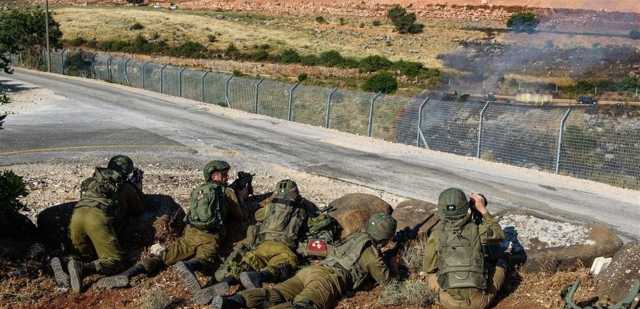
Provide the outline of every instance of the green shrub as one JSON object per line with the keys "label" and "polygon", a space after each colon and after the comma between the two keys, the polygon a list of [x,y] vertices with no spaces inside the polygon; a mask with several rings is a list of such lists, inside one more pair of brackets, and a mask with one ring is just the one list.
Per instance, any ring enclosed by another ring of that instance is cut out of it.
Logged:
{"label": "green shrub", "polygon": [[240,77],[246,75],[240,71],[236,69],[237,70],[233,70],[232,74],[234,75],[232,76]]}
{"label": "green shrub", "polygon": [[634,29],[629,32],[629,34],[630,38],[638,40],[640,40],[640,29]]}
{"label": "green shrub", "polygon": [[267,61],[270,57],[270,56],[269,52],[263,49],[260,49],[256,51],[251,55],[251,60],[256,61]]}
{"label": "green shrub", "polygon": [[141,30],[145,28],[141,23],[137,22],[133,24],[129,27],[129,30]]}
{"label": "green shrub", "polygon": [[282,51],[278,58],[281,63],[289,64],[296,63],[300,63],[301,61],[301,57],[298,52],[292,49],[287,49],[283,51]]}
{"label": "green shrub", "polygon": [[540,21],[538,19],[535,13],[531,12],[519,12],[512,15],[507,22],[507,26],[511,31],[518,32],[532,33],[535,32],[538,25]]}
{"label": "green shrub", "polygon": [[378,20],[374,20],[372,23],[373,26],[377,27],[382,25],[382,22]]}
{"label": "green shrub", "polygon": [[381,72],[374,75],[367,80],[364,84],[362,88],[363,90],[371,92],[379,92],[387,94],[395,92],[398,88],[398,83],[395,76],[388,72]]}
{"label": "green shrub", "polygon": [[227,58],[234,59],[238,59],[242,56],[240,50],[232,43],[230,43],[227,47],[224,52],[224,54]]}
{"label": "green shrub", "polygon": [[331,51],[327,51],[320,53],[319,58],[319,64],[331,67],[338,66],[344,63],[345,59],[344,58],[338,51],[332,50]]}
{"label": "green shrub", "polygon": [[369,56],[364,58],[359,61],[359,68],[360,72],[375,72],[381,70],[389,69],[394,63],[385,57],[376,55],[375,55],[373,56]]}
{"label": "green shrub", "polygon": [[150,53],[155,51],[155,49],[154,45],[147,40],[142,34],[138,34],[134,39],[132,43],[131,42],[130,52],[139,53]]}
{"label": "green shrub", "polygon": [[423,32],[424,26],[423,24],[416,23],[417,19],[415,13],[408,13],[407,10],[399,5],[397,5],[388,10],[387,15],[390,20],[394,26],[396,31],[402,34],[411,33],[409,34],[414,34]]}
{"label": "green shrub", "polygon": [[307,66],[314,66],[319,64],[320,62],[320,60],[318,56],[314,55],[304,55],[306,56],[302,56],[300,63]]}
{"label": "green shrub", "polygon": [[394,63],[393,68],[402,74],[408,77],[414,78],[418,77],[423,73],[425,69],[422,63],[407,61],[401,60]]}
{"label": "green shrub", "polygon": [[186,42],[173,48],[169,49],[169,54],[172,56],[190,58],[200,58],[206,56],[207,48],[198,42],[190,41]]}
{"label": "green shrub", "polygon": [[78,76],[84,73],[90,73],[92,66],[92,61],[86,60],[82,57],[82,53],[71,53],[65,60],[66,73],[70,75],[74,75]]}
{"label": "green shrub", "polygon": [[17,175],[12,171],[9,170],[0,172],[0,211],[18,211],[24,208],[23,204],[17,199],[28,196],[28,192],[23,178]]}
{"label": "green shrub", "polygon": [[306,73],[303,73],[299,74],[297,78],[298,82],[302,82],[308,79],[308,75]]}
{"label": "green shrub", "polygon": [[327,23],[326,19],[322,16],[317,16],[315,19],[316,22],[321,24],[325,24]]}
{"label": "green shrub", "polygon": [[68,41],[68,44],[75,47],[81,46],[87,43],[87,41],[82,37],[77,37]]}

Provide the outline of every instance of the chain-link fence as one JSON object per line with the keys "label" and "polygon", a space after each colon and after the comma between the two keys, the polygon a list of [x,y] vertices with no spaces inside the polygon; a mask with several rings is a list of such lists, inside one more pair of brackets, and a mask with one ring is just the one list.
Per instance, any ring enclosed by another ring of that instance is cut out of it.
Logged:
{"label": "chain-link fence", "polygon": [[[140,61],[98,53],[72,51],[56,51],[51,54],[52,72],[84,76],[233,108],[287,120],[325,127],[360,135],[366,135],[392,142],[408,144],[451,153],[594,180],[640,190],[640,109],[627,107],[597,106],[588,108],[521,105],[503,102],[488,102],[483,98],[442,95],[421,96],[412,98],[338,89],[232,75]],[[11,61],[25,67],[46,70],[46,53],[11,55]]]}

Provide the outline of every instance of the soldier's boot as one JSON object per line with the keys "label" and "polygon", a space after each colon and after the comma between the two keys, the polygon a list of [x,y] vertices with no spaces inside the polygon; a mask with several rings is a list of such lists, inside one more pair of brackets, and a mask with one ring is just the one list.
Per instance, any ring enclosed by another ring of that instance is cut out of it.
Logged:
{"label": "soldier's boot", "polygon": [[204,266],[203,262],[197,259],[192,259],[185,262],[181,261],[175,264],[175,267],[179,275],[186,287],[192,295],[196,295],[202,289],[200,284],[194,272]]}
{"label": "soldier's boot", "polygon": [[129,286],[130,280],[133,277],[139,274],[146,273],[146,270],[142,264],[137,263],[125,271],[119,274],[102,278],[96,283],[97,288],[106,289],[121,288]]}
{"label": "soldier's boot", "polygon": [[68,263],[67,267],[69,274],[70,280],[70,284],[73,292],[79,293],[83,290],[82,281],[85,276],[92,274],[96,272],[96,265],[93,263],[85,263],[75,259],[71,258]]}
{"label": "soldier's boot", "polygon": [[246,302],[242,296],[238,294],[228,297],[220,296],[216,296],[213,300],[211,305],[211,309],[233,309],[246,308]]}
{"label": "soldier's boot", "polygon": [[230,291],[230,286],[238,283],[239,281],[235,278],[230,276],[226,277],[220,282],[199,290],[196,294],[193,294],[192,301],[197,304],[206,304],[210,303],[215,296],[225,296]]}
{"label": "soldier's boot", "polygon": [[250,289],[261,288],[264,282],[272,281],[274,277],[271,272],[267,271],[262,271],[258,272],[252,271],[241,272],[239,277],[242,285],[245,289]]}
{"label": "soldier's boot", "polygon": [[70,286],[70,278],[68,274],[64,271],[60,258],[56,257],[55,257],[50,260],[50,267],[52,268],[56,282],[60,287],[65,288],[69,288]]}

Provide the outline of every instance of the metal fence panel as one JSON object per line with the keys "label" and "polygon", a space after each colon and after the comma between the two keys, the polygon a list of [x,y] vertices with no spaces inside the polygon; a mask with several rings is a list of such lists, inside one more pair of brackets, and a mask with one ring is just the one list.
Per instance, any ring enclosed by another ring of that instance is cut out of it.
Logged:
{"label": "metal fence panel", "polygon": [[162,92],[169,95],[176,96],[180,96],[180,71],[183,70],[179,67],[171,66],[166,66],[163,71]]}
{"label": "metal fence panel", "polygon": [[196,70],[184,70],[182,74],[182,96],[189,99],[200,101],[202,101],[202,77],[204,72]]}
{"label": "metal fence panel", "polygon": [[96,54],[96,56],[94,62],[94,70],[95,78],[101,80],[109,80],[109,75],[108,63],[110,56],[106,54]]}
{"label": "metal fence panel", "polygon": [[288,119],[288,104],[289,88],[293,86],[286,83],[270,80],[265,80],[260,87],[259,96],[258,113],[281,119]]}
{"label": "metal fence panel", "polygon": [[557,141],[561,120],[567,108],[549,107],[542,108],[533,106],[491,103],[487,109],[484,118],[481,146],[481,158],[494,161],[541,170],[554,170],[557,147]]}
{"label": "metal fence panel", "polygon": [[395,121],[396,133],[394,142],[411,145],[415,145],[418,138],[417,132],[419,117],[419,110],[426,97],[415,97],[410,99],[407,104],[399,110]]}
{"label": "metal fence panel", "polygon": [[151,63],[147,63],[144,67],[144,82],[143,89],[149,90],[157,92],[161,92],[161,70],[163,66],[158,64]]}
{"label": "metal fence panel", "polygon": [[362,135],[367,135],[368,123],[368,117],[371,98],[376,95],[372,93],[339,90],[333,96],[330,119],[330,128],[336,129],[345,132]]}
{"label": "metal fence panel", "polygon": [[438,99],[430,99],[423,110],[421,129],[427,142],[429,149],[468,156],[475,156],[477,151],[477,141],[480,112],[485,102],[475,101],[467,101],[463,102],[442,100]]}
{"label": "metal fence panel", "polygon": [[229,97],[231,108],[238,109],[249,112],[255,112],[255,91],[257,80],[248,78],[240,77],[234,77],[229,84]]}
{"label": "metal fence panel", "polygon": [[375,101],[373,112],[372,137],[381,139],[392,142],[396,142],[397,132],[399,130],[408,130],[409,128],[410,122],[400,122],[397,120],[401,119],[406,108],[410,102],[410,98],[388,95],[390,96],[382,96]]}
{"label": "metal fence panel", "polygon": [[610,113],[596,110],[574,109],[567,120],[564,131],[560,164],[560,172],[567,175],[594,180],[628,188],[640,189],[640,119],[635,111],[626,110],[622,107],[612,107]]}
{"label": "metal fence panel", "polygon": [[64,74],[64,50],[52,50],[51,53],[51,72],[54,73],[60,74]]}
{"label": "metal fence panel", "polygon": [[128,62],[126,69],[126,76],[127,84],[131,86],[139,88],[143,88],[142,81],[142,67],[143,63],[135,61],[134,62],[133,60]]}
{"label": "metal fence panel", "polygon": [[293,121],[299,122],[316,126],[324,126],[325,122],[327,101],[329,94],[333,91],[331,89],[323,87],[299,85],[293,93]]}
{"label": "metal fence panel", "polygon": [[231,76],[223,73],[213,72],[209,72],[205,78],[205,102],[219,105],[226,106],[225,97],[225,80]]}
{"label": "metal fence panel", "polygon": [[110,67],[111,73],[111,81],[115,83],[126,85],[128,85],[126,78],[125,70],[125,66],[127,59],[125,58],[112,58]]}

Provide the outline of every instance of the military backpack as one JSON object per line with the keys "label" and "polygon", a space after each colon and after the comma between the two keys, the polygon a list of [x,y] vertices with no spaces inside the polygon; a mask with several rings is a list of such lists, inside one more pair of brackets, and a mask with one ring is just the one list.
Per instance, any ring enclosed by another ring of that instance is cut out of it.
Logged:
{"label": "military backpack", "polygon": [[81,184],[81,200],[76,204],[76,208],[87,207],[95,207],[101,209],[110,216],[116,216],[119,204],[117,194],[124,182],[121,174],[113,170],[105,168],[96,168],[94,174],[90,177],[84,180]]}
{"label": "military backpack", "polygon": [[271,203],[266,206],[265,213],[265,220],[260,224],[257,238],[258,242],[269,240],[281,241],[292,247],[296,246],[307,220],[307,215],[305,210],[296,203],[291,201],[278,199],[274,198]]}
{"label": "military backpack", "polygon": [[373,243],[373,239],[366,233],[359,232],[351,235],[340,244],[331,250],[326,259],[321,262],[321,265],[324,265],[332,267],[337,267],[349,272],[352,282],[352,288],[356,289],[364,282],[368,275],[367,271],[361,268],[358,262],[365,248]]}
{"label": "military backpack", "polygon": [[207,182],[198,186],[191,192],[190,205],[186,219],[188,223],[198,229],[214,233],[224,233],[224,213],[226,210],[226,199],[224,194],[225,186],[209,182]]}
{"label": "military backpack", "polygon": [[484,255],[479,232],[479,228],[477,224],[470,222],[460,226],[460,221],[449,221],[445,220],[441,225],[439,238],[438,255],[438,282],[441,288],[445,290],[449,289],[464,288],[476,288],[484,291],[487,287],[487,278],[485,270],[485,266]]}

